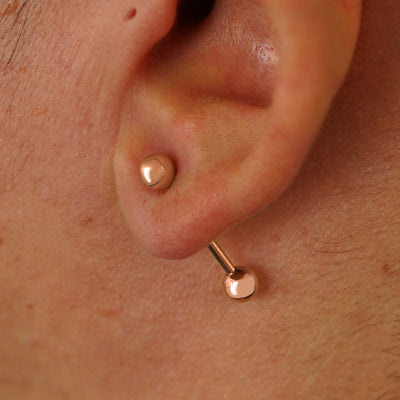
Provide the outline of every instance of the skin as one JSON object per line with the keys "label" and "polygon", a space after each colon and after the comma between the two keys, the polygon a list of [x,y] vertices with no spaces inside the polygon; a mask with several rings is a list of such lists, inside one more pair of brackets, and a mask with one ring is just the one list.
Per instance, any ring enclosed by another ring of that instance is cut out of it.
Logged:
{"label": "skin", "polygon": [[[220,243],[236,263],[253,267],[262,282],[257,300],[235,305],[221,293],[222,273],[206,249],[194,252],[216,227],[204,217],[204,235],[175,247],[180,235],[168,237],[168,255],[162,242],[148,241],[134,230],[146,221],[132,220],[122,205],[115,154],[122,148],[134,152],[148,140],[148,132],[125,136],[118,128],[120,121],[133,120],[128,111],[137,99],[150,98],[155,110],[169,84],[150,52],[148,69],[134,69],[142,84],[153,74],[160,79],[148,93],[139,84],[132,104],[121,95],[130,76],[113,38],[129,43],[130,33],[120,21],[133,14],[129,3],[117,2],[119,7],[91,1],[59,3],[29,1],[13,13],[4,13],[0,25],[2,56],[0,68],[0,368],[0,398],[12,399],[270,399],[313,399],[392,400],[400,398],[400,246],[399,180],[400,150],[399,1],[365,1],[356,51],[344,84],[337,79],[335,90],[322,87],[329,98],[336,93],[317,138],[304,138],[305,147],[314,142],[303,165],[301,155],[289,175],[275,193],[262,198],[266,204],[253,215],[239,202],[241,214],[221,218]],[[213,150],[205,148],[193,157],[203,168],[217,158],[224,131],[215,130]],[[151,39],[156,43],[169,31],[174,18],[165,13],[159,37]],[[143,189],[132,184],[130,190],[139,194],[135,206],[146,208]],[[238,149],[222,147],[235,163],[243,160]],[[341,5],[356,19],[356,2],[346,1]],[[274,88],[274,71],[271,66],[266,93]],[[200,149],[210,136],[194,137]],[[237,93],[249,95],[248,88],[233,86]],[[179,261],[157,256],[183,256]],[[153,202],[162,209],[165,197]],[[162,138],[166,148],[176,142]],[[150,118],[145,109],[141,120]],[[356,21],[348,26],[358,30]],[[233,110],[226,108],[227,120]],[[186,224],[178,227],[186,234]],[[182,146],[192,147],[182,139]]]}

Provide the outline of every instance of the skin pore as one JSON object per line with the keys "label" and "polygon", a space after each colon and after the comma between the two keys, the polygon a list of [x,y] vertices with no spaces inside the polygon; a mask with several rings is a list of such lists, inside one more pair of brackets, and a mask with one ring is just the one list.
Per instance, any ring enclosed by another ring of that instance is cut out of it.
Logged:
{"label": "skin pore", "polygon": [[[120,7],[88,0],[67,2],[35,1],[20,3],[14,14],[1,12],[8,1],[0,0],[0,95],[0,399],[261,399],[392,400],[400,398],[400,241],[400,141],[399,128],[400,58],[399,1],[365,0],[359,40],[350,71],[334,101],[311,151],[292,185],[278,199],[260,212],[231,226],[218,240],[236,264],[252,266],[262,282],[259,297],[250,303],[234,304],[221,291],[222,273],[206,249],[181,260],[167,260],[151,255],[131,232],[120,207],[114,176],[113,158],[122,103],[116,82],[121,65],[115,61],[114,40],[108,34],[119,21],[135,24],[131,3],[121,1]],[[114,33],[123,41],[127,33],[122,29]]]}

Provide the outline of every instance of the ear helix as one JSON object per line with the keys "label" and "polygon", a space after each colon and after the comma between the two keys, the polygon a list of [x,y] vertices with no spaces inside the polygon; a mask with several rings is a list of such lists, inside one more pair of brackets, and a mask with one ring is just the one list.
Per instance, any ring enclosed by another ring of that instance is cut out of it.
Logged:
{"label": "ear helix", "polygon": [[[237,268],[230,260],[218,244],[214,240],[207,246],[223,269],[226,275],[224,281],[225,292],[231,299],[241,301],[247,300],[251,298],[256,294],[258,286],[258,281],[254,272],[249,269],[241,267]],[[162,191],[168,189],[172,184],[175,178],[176,170],[172,161],[168,156],[161,154],[154,154],[147,157],[141,162],[139,171],[142,182],[147,187],[152,190]]]}

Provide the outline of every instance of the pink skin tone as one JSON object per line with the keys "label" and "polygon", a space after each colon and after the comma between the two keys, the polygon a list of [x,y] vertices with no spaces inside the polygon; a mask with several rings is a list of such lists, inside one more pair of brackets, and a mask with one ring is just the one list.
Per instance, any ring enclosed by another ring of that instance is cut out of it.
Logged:
{"label": "pink skin tone", "polygon": [[[366,0],[361,20],[361,1],[249,1],[245,12],[237,13],[232,0],[217,1],[214,13],[197,29],[186,32],[170,29],[174,25],[176,0],[104,1],[30,2],[15,25],[15,35],[9,35],[16,14],[2,18],[0,38],[4,56],[0,68],[0,276],[0,398],[9,400],[32,399],[259,399],[387,400],[399,397],[398,364],[400,259],[399,236],[400,123],[399,96],[400,2]],[[246,304],[234,304],[222,293],[223,274],[204,245],[216,237],[235,263],[255,269],[260,279],[260,297]],[[177,180],[166,194],[149,193],[141,184],[136,166],[154,149],[170,154],[177,168]],[[238,43],[229,39],[235,23],[241,36]],[[246,68],[247,57],[258,73]],[[260,59],[260,41],[266,46]]]}

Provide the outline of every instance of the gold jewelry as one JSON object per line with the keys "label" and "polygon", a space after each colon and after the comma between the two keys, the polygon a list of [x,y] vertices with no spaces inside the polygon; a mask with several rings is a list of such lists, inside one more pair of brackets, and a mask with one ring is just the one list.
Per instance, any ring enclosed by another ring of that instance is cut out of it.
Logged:
{"label": "gold jewelry", "polygon": [[241,267],[237,268],[230,260],[218,244],[213,240],[208,246],[209,249],[226,273],[224,280],[224,284],[226,293],[231,299],[243,301],[248,300],[256,294],[258,286],[258,281],[254,272],[249,269]]}
{"label": "gold jewelry", "polygon": [[140,176],[142,181],[145,186],[152,190],[162,191],[170,187],[174,179],[176,174],[174,165],[170,158],[165,155],[161,154],[154,154],[147,157],[141,162],[140,167]]}
{"label": "gold jewelry", "polygon": [[[241,267],[237,268],[230,260],[218,244],[214,240],[207,246],[211,252],[225,271],[226,275],[224,279],[224,283],[226,294],[232,299],[242,301],[247,300],[254,296],[257,290],[258,282],[257,278],[254,272],[246,268]],[[170,158],[162,154],[154,154],[145,158],[140,165],[140,176],[144,185],[150,189],[161,191],[170,187],[174,180],[176,172],[175,167]]]}

